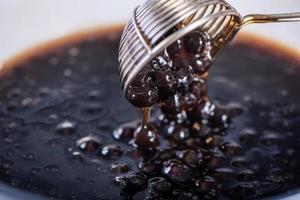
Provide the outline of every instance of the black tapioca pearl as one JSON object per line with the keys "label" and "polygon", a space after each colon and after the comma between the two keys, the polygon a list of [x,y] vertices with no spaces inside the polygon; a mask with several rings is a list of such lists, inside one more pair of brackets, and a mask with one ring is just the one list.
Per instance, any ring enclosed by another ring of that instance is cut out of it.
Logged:
{"label": "black tapioca pearl", "polygon": [[177,83],[175,78],[171,70],[169,69],[165,69],[167,70],[159,70],[151,72],[150,75],[151,80],[156,87],[158,88],[160,97],[161,96],[164,96],[169,95],[175,92],[176,90]]}
{"label": "black tapioca pearl", "polygon": [[150,123],[147,123],[143,124],[136,129],[134,135],[134,143],[137,147],[137,148],[145,150],[154,149],[160,144],[157,130],[154,125],[155,124]]}
{"label": "black tapioca pearl", "polygon": [[185,36],[182,40],[183,40],[184,49],[185,49],[187,53],[192,54],[203,54],[207,47],[205,46],[207,45],[206,42],[209,42],[205,40],[204,36],[201,32],[195,31],[194,31]]}
{"label": "black tapioca pearl", "polygon": [[168,64],[171,70],[175,72],[181,69],[189,69],[192,73],[192,69],[193,70],[191,65],[190,64],[188,59],[187,58],[183,58],[177,57],[179,58],[175,58],[171,60],[170,60]]}
{"label": "black tapioca pearl", "polygon": [[234,178],[236,173],[233,169],[226,167],[220,167],[222,168],[218,168],[214,170],[213,176],[217,179],[222,181],[229,180]]}
{"label": "black tapioca pearl", "polygon": [[165,56],[171,59],[176,57],[180,55],[181,53],[182,55],[182,53],[184,49],[183,50],[183,45],[181,40],[178,40],[172,44],[165,49]]}
{"label": "black tapioca pearl", "polygon": [[126,177],[133,186],[141,187],[145,185],[147,180],[147,176],[142,173],[138,172],[133,172],[131,173],[127,176]]}
{"label": "black tapioca pearl", "polygon": [[128,86],[130,87],[126,90],[126,94],[125,95],[128,101],[132,103],[134,106],[139,107],[150,107],[156,103],[157,103],[158,99],[158,89],[155,87],[149,84],[141,84],[143,85],[135,86]]}
{"label": "black tapioca pearl", "polygon": [[161,177],[156,177],[149,179],[148,184],[148,188],[149,186],[150,190],[161,192],[167,192],[169,191],[171,187],[171,183],[168,182],[165,178]]}
{"label": "black tapioca pearl", "polygon": [[174,141],[179,142],[184,142],[189,138],[190,134],[190,133],[189,129],[183,126],[178,124],[173,123],[169,125],[165,128],[166,130],[166,136],[173,139]]}
{"label": "black tapioca pearl", "polygon": [[207,153],[209,154],[205,153],[205,158],[207,167],[210,169],[214,169],[220,167],[224,164],[226,159],[225,159],[224,155],[217,151],[218,152],[211,151],[213,152]]}
{"label": "black tapioca pearl", "polygon": [[192,68],[194,73],[195,73],[200,76],[206,75],[204,74],[207,73],[211,66],[212,62],[208,57],[199,57],[193,56],[195,57],[189,57],[189,64]]}
{"label": "black tapioca pearl", "polygon": [[101,151],[100,155],[104,158],[109,160],[113,160],[119,157],[123,154],[123,150],[121,146],[113,144],[111,144],[104,146],[101,150]]}
{"label": "black tapioca pearl", "polygon": [[79,149],[85,152],[88,152],[92,153],[98,151],[98,150],[102,144],[102,142],[100,138],[96,136],[86,136],[88,137],[84,137],[77,141],[77,145]]}
{"label": "black tapioca pearl", "polygon": [[165,115],[170,116],[174,116],[182,112],[183,110],[183,104],[182,97],[177,94],[174,95],[170,96],[169,96],[165,99],[164,99],[162,104],[161,105],[161,110]]}
{"label": "black tapioca pearl", "polygon": [[259,194],[257,189],[254,184],[250,183],[241,183],[237,184],[231,188],[227,190],[227,194],[231,197],[230,198],[238,200],[241,199],[255,199],[257,198]]}
{"label": "black tapioca pearl", "polygon": [[163,163],[162,172],[165,176],[169,178],[173,181],[183,181],[188,180],[191,173],[190,169],[189,167],[178,160],[172,159],[173,160],[168,160]]}
{"label": "black tapioca pearl", "polygon": [[187,150],[177,151],[176,153],[177,157],[183,161],[183,162],[192,167],[195,167],[201,164],[202,164],[203,160],[203,156],[201,152],[197,150],[195,150],[189,149],[191,150]]}
{"label": "black tapioca pearl", "polygon": [[113,135],[114,138],[118,140],[128,141],[132,139],[133,139],[135,129],[136,128],[132,127],[121,126],[114,130]]}
{"label": "black tapioca pearl", "polygon": [[189,88],[193,82],[194,79],[193,74],[190,68],[180,68],[178,71],[174,72],[176,81],[177,81],[177,85],[178,91],[182,94],[183,94],[188,91]]}
{"label": "black tapioca pearl", "polygon": [[255,129],[251,128],[247,128],[243,129],[240,133],[239,140],[242,144],[248,145],[253,144],[256,142],[257,138],[257,131]]}
{"label": "black tapioca pearl", "polygon": [[157,168],[155,164],[151,162],[140,162],[138,168],[139,166],[139,170],[146,174],[153,174],[155,173]]}
{"label": "black tapioca pearl", "polygon": [[207,93],[207,89],[206,82],[203,80],[199,79],[196,81],[194,81],[190,87],[190,88],[186,94],[184,94],[183,99],[184,108],[187,110],[190,110],[195,108],[203,99],[202,99]]}
{"label": "black tapioca pearl", "polygon": [[231,164],[233,167],[240,168],[247,166],[250,164],[247,158],[245,157],[234,157],[231,162]]}
{"label": "black tapioca pearl", "polygon": [[246,170],[241,170],[241,171],[237,173],[236,178],[236,180],[244,182],[251,181],[255,180],[256,176],[254,171],[250,169],[244,169]]}
{"label": "black tapioca pearl", "polygon": [[111,173],[118,174],[120,174],[128,172],[130,168],[127,163],[123,162],[119,162],[111,164],[110,169]]}
{"label": "black tapioca pearl", "polygon": [[66,120],[62,122],[58,124],[57,123],[56,130],[57,132],[61,134],[66,135],[73,134],[75,132],[76,128],[76,123],[72,121]]}
{"label": "black tapioca pearl", "polygon": [[205,193],[206,193],[215,188],[216,188],[217,184],[215,179],[209,176],[203,176],[205,177],[196,179],[195,184],[196,187],[198,192]]}
{"label": "black tapioca pearl", "polygon": [[264,132],[261,138],[260,139],[261,144],[262,144],[266,146],[270,146],[277,145],[280,141],[282,138],[278,133],[270,131],[264,131]]}
{"label": "black tapioca pearl", "polygon": [[220,145],[220,149],[225,155],[230,156],[235,156],[240,154],[242,150],[242,147],[237,143],[233,141],[227,141]]}

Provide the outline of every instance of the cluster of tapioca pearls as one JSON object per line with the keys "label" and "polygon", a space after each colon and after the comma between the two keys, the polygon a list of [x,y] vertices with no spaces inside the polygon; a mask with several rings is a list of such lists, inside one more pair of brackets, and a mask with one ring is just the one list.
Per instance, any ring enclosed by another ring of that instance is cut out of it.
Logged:
{"label": "cluster of tapioca pearls", "polygon": [[126,97],[131,103],[137,107],[150,107],[156,103],[160,103],[164,109],[163,112],[168,115],[173,115],[183,110],[191,109],[198,104],[197,100],[201,99],[201,95],[205,94],[206,87],[206,83],[202,76],[206,73],[211,63],[211,58],[210,54],[211,48],[211,44],[208,35],[196,31],[188,35],[177,41],[165,49],[164,53],[153,59],[147,68],[149,70],[142,71],[130,85],[126,92]]}
{"label": "cluster of tapioca pearls", "polygon": [[[165,49],[164,53],[152,60],[147,69],[138,74],[135,80],[129,87],[126,92],[126,97],[131,103],[137,107],[150,107],[155,104],[159,103],[161,107],[161,111],[167,116],[175,116],[184,111],[193,110],[201,101],[206,95],[207,91],[206,78],[206,74],[211,63],[211,44],[208,35],[197,31],[195,31],[177,41]],[[144,123],[136,131],[134,143],[139,147],[143,147],[145,150],[159,145],[159,142],[155,127],[150,123]]]}

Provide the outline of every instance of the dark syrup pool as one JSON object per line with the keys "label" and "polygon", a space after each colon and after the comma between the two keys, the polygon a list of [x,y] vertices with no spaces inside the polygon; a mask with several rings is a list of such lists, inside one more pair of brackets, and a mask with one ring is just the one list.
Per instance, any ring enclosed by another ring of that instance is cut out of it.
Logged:
{"label": "dark syrup pool", "polygon": [[[72,42],[62,42],[58,45],[15,64],[1,74],[0,85],[0,180],[12,187],[26,190],[56,199],[186,199],[253,199],[282,194],[299,187],[300,181],[300,116],[299,112],[300,106],[300,64],[283,51],[272,53],[275,49],[266,50],[243,41],[236,44],[226,50],[211,69],[209,80],[209,96],[212,101],[222,105],[225,109],[242,111],[232,118],[229,128],[216,132],[209,129],[199,130],[176,130],[170,121],[166,121],[158,112],[152,118],[159,130],[161,144],[158,152],[141,155],[130,142],[134,129],[140,118],[138,111],[125,99],[120,87],[118,72],[117,53],[120,33],[118,29],[89,34]],[[170,136],[167,132],[173,130],[174,134]],[[121,125],[124,129],[118,130]]]}

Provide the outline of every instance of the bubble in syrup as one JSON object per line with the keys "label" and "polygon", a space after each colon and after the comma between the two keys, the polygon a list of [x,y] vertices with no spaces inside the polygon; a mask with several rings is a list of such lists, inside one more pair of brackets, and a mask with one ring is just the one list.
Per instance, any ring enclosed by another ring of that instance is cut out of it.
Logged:
{"label": "bubble in syrup", "polygon": [[56,165],[49,165],[47,166],[46,166],[43,168],[45,172],[50,172],[55,173],[59,171],[59,167]]}
{"label": "bubble in syrup", "polygon": [[36,155],[33,153],[24,153],[26,154],[22,154],[21,157],[23,160],[32,161],[36,160]]}
{"label": "bubble in syrup", "polygon": [[34,168],[32,169],[31,170],[31,174],[34,175],[38,174],[41,170],[38,168]]}

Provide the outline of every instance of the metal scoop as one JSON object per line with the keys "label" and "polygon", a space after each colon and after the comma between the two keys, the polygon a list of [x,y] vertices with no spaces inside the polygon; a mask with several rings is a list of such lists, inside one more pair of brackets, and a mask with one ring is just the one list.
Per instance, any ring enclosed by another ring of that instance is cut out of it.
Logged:
{"label": "metal scoop", "polygon": [[[133,16],[126,26],[121,39],[119,51],[119,60],[120,64],[119,73],[121,79],[122,89],[125,91],[132,81],[134,80],[138,73],[142,71],[152,59],[159,55],[164,49],[179,39],[191,32],[196,30],[208,35],[212,45],[210,54],[212,63],[227,43],[231,41],[239,30],[246,25],[254,23],[285,22],[300,21],[300,12],[295,13],[266,15],[262,14],[254,14],[243,17],[229,4],[223,0],[147,0],[144,4],[134,9]],[[172,31],[176,27],[176,31]]]}

